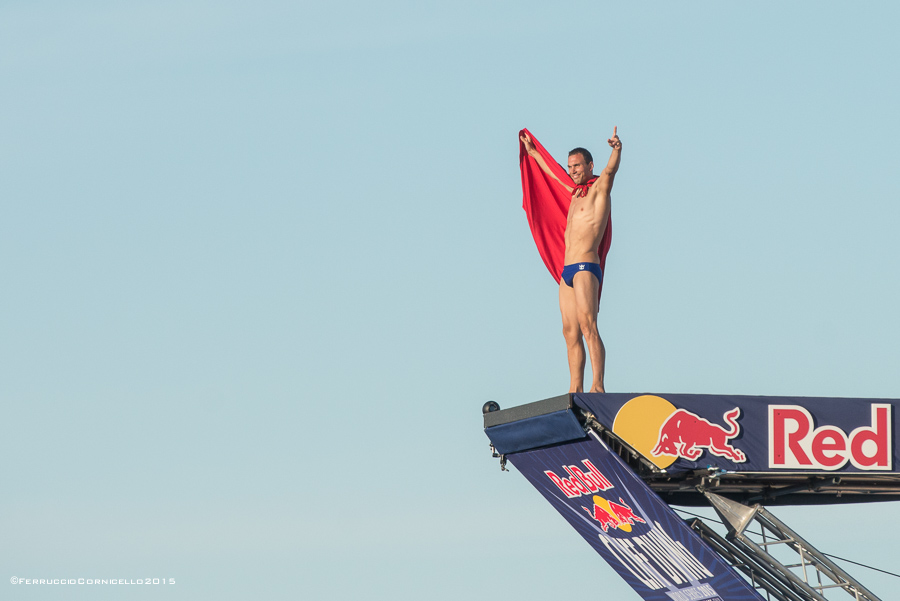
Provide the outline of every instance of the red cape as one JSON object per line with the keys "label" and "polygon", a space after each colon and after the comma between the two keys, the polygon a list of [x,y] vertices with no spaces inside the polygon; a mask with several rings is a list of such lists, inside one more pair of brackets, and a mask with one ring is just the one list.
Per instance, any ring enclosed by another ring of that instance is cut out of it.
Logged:
{"label": "red cape", "polygon": [[[520,163],[523,194],[523,205],[531,231],[540,255],[555,281],[559,283],[564,265],[565,245],[564,236],[571,195],[562,185],[544,172],[534,160],[527,153],[520,138]],[[560,181],[567,182],[575,189],[575,184],[564,168],[560,166],[531,133],[526,128],[519,132],[520,137],[527,133],[537,150]],[[600,265],[605,277],[605,265],[612,239],[611,213],[598,250]],[[599,292],[602,293],[602,280]]]}

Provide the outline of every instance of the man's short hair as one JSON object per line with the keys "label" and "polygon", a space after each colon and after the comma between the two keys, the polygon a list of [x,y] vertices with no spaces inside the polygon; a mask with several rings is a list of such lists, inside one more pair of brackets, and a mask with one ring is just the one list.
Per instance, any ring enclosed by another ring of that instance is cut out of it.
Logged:
{"label": "man's short hair", "polygon": [[586,163],[592,163],[593,159],[591,153],[586,149],[581,147],[577,147],[569,152],[567,156],[571,156],[577,154],[582,154],[583,157]]}

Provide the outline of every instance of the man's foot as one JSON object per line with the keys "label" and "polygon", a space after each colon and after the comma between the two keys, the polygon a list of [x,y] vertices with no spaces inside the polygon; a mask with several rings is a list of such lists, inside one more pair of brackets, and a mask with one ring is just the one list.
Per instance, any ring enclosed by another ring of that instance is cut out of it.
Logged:
{"label": "man's foot", "polygon": [[605,388],[601,385],[597,386],[593,386],[590,391],[590,393],[605,393]]}

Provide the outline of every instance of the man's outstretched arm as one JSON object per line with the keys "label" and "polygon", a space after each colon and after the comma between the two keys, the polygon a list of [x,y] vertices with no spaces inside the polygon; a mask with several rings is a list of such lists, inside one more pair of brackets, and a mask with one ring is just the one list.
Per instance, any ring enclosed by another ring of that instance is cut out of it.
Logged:
{"label": "man's outstretched arm", "polygon": [[555,180],[567,190],[570,194],[574,189],[573,187],[562,181],[554,174],[534,145],[529,136],[527,134],[519,136],[529,156],[535,160],[543,171]]}
{"label": "man's outstretched arm", "polygon": [[614,133],[612,137],[608,139],[608,143],[612,149],[612,151],[607,166],[603,169],[602,174],[603,178],[608,180],[608,188],[611,188],[616,173],[619,167],[621,156],[622,143],[617,135],[617,126],[614,126]]}

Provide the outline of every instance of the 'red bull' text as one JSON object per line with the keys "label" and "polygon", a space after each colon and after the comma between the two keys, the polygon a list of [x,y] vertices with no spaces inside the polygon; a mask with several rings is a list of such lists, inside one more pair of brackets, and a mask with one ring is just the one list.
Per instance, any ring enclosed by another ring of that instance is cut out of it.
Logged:
{"label": "'red bull' text", "polygon": [[544,472],[555,485],[569,498],[575,498],[581,496],[611,489],[613,485],[589,460],[585,459],[581,462],[588,471],[584,471],[575,465],[563,466],[564,470],[569,474],[569,478],[557,476],[551,469]]}
{"label": "'red bull' text", "polygon": [[787,405],[769,405],[769,467],[838,470],[849,462],[860,470],[890,470],[892,466],[891,404],[871,404],[871,426],[864,426],[854,429],[849,435],[836,426],[822,425],[816,429],[813,417],[805,407]]}

